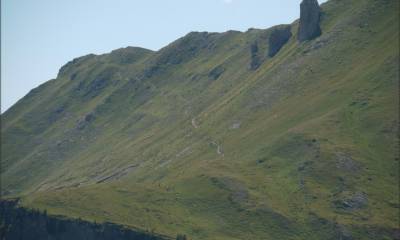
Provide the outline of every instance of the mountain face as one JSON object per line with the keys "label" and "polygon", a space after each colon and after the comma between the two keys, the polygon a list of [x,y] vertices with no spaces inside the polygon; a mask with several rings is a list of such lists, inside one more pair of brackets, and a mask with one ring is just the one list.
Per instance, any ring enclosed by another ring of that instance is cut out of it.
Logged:
{"label": "mountain face", "polygon": [[[246,32],[229,31],[224,33],[192,32],[158,51],[130,47],[116,50],[108,54],[84,56],[73,60],[61,68],[57,77],[34,89],[1,116],[1,189],[3,197],[20,197],[23,206],[47,210],[48,214],[101,222],[110,222],[174,237],[179,233],[193,239],[399,239],[399,95],[399,2],[394,0],[331,0],[321,6],[313,5],[316,1],[304,0],[306,16],[290,25],[283,25],[264,30],[251,29]],[[314,30],[303,39],[302,28]]]}

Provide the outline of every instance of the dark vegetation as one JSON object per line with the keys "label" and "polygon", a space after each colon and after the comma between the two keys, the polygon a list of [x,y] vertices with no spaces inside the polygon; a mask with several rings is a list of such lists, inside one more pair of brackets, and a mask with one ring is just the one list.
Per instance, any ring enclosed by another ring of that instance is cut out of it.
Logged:
{"label": "dark vegetation", "polygon": [[42,239],[55,240],[136,240],[165,240],[170,238],[155,235],[154,233],[148,233],[132,230],[116,224],[108,223],[93,223],[77,219],[70,219],[53,216],[49,216],[46,211],[42,211],[18,207],[18,200],[0,200],[0,240],[38,240]]}
{"label": "dark vegetation", "polygon": [[176,238],[176,240],[187,240],[187,239],[186,235],[178,234]]}

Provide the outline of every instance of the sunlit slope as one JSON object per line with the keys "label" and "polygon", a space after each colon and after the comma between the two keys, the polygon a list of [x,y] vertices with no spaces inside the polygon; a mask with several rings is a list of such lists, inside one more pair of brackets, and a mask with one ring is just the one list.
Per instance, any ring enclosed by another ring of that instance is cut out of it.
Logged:
{"label": "sunlit slope", "polygon": [[399,68],[398,1],[350,0],[332,0],[322,6],[322,37],[300,44],[296,41],[297,21],[291,25],[292,37],[274,57],[267,57],[268,37],[274,29],[219,33],[191,33],[157,52],[136,48],[120,49],[106,55],[89,55],[71,62],[61,69],[58,77],[34,90],[2,116],[2,191],[9,196],[22,196],[26,206],[45,208],[50,213],[101,221],[111,221],[174,236],[178,233],[183,233],[194,239],[341,239],[392,239],[399,222],[398,89]]}

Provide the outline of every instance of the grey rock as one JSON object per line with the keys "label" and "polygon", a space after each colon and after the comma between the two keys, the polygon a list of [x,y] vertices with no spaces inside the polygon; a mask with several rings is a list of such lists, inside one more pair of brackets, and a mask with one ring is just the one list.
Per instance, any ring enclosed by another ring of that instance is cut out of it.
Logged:
{"label": "grey rock", "polygon": [[95,120],[95,114],[93,113],[89,113],[87,114],[79,119],[78,119],[76,128],[79,130],[81,130],[85,128],[89,123]]}
{"label": "grey rock", "polygon": [[259,54],[259,49],[258,44],[259,43],[255,42],[250,46],[251,57],[250,68],[251,70],[255,70],[258,69],[261,64],[261,60]]}
{"label": "grey rock", "polygon": [[336,208],[341,209],[347,211],[352,211],[364,208],[368,205],[368,197],[365,193],[361,192],[357,192],[355,193],[349,197],[344,199],[335,201],[334,203],[336,207]]}
{"label": "grey rock", "polygon": [[290,26],[286,26],[282,28],[276,28],[272,31],[270,36],[269,37],[269,45],[268,56],[271,57],[275,56],[286,43],[288,42],[292,35]]}
{"label": "grey rock", "polygon": [[89,96],[87,97],[93,98],[101,94],[102,90],[109,86],[111,82],[112,82],[115,75],[118,71],[118,67],[107,67],[98,74],[96,76],[92,81],[91,80],[87,86],[86,85],[84,96]]}
{"label": "grey rock", "polygon": [[241,126],[241,122],[235,122],[231,125],[230,129],[239,129]]}
{"label": "grey rock", "polygon": [[350,231],[343,225],[341,225],[337,224],[335,227],[336,234],[338,238],[338,239],[345,240],[352,240],[354,239]]}
{"label": "grey rock", "polygon": [[212,80],[216,80],[225,72],[225,68],[222,66],[220,65],[216,67],[210,71],[208,75]]}
{"label": "grey rock", "polygon": [[242,182],[236,179],[228,177],[212,177],[211,180],[212,184],[222,189],[226,190],[230,192],[229,201],[236,204],[243,204],[249,201],[249,193],[245,184]]}
{"label": "grey rock", "polygon": [[299,42],[303,42],[309,40],[315,39],[317,37],[321,35],[320,20],[321,11],[317,0],[303,0],[301,4],[300,5],[300,21],[299,25],[298,38]]}
{"label": "grey rock", "polygon": [[350,154],[341,152],[337,152],[336,155],[336,166],[339,170],[347,172],[354,173],[358,172],[361,168],[361,164],[360,163],[355,161]]}

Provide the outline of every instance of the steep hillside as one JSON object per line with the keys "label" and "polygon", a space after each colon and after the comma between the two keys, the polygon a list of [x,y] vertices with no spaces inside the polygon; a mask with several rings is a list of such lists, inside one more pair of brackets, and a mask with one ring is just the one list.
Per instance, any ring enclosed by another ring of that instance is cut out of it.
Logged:
{"label": "steep hillside", "polygon": [[102,55],[89,55],[75,59],[61,68],[57,77],[33,90],[1,116],[2,125],[1,168],[2,194],[8,197],[21,197],[25,206],[46,209],[48,213],[91,220],[112,222],[171,236],[181,233],[197,239],[399,239],[399,91],[399,2],[395,0],[331,0],[321,6],[321,35],[312,40],[298,41],[299,21],[264,30],[250,29],[246,32],[231,31],[223,33],[192,32],[156,52],[140,48],[124,48]]}

